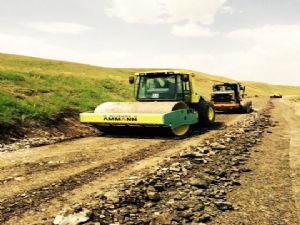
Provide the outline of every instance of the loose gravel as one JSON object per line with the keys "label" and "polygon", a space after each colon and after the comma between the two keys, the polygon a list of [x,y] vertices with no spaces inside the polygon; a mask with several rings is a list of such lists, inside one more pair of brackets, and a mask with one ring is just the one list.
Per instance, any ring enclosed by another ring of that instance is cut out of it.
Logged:
{"label": "loose gravel", "polygon": [[[115,224],[202,224],[211,220],[219,214],[228,210],[235,210],[236,208],[227,198],[227,193],[232,191],[237,186],[241,185],[239,178],[242,173],[251,172],[251,168],[246,167],[246,163],[250,156],[250,152],[253,147],[260,144],[264,135],[270,126],[277,126],[271,120],[270,112],[272,108],[271,101],[266,109],[248,115],[242,120],[231,126],[225,128],[219,132],[219,135],[207,139],[198,145],[190,147],[184,150],[179,154],[167,159],[152,172],[141,178],[134,178],[129,182],[121,185],[116,189],[103,195],[95,196],[97,203],[92,205],[84,204],[82,207],[90,212],[87,224],[99,223],[104,225]],[[72,213],[66,214],[64,209],[64,213],[57,215],[63,222],[65,217],[72,218]]]}

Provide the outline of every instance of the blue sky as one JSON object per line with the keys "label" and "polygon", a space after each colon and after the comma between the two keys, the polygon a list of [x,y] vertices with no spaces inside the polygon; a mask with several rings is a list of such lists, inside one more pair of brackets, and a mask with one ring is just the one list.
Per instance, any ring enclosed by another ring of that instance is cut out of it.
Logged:
{"label": "blue sky", "polygon": [[79,62],[102,66],[119,67],[178,68],[192,69],[208,73],[222,75],[241,80],[254,80],[280,84],[300,85],[300,0],[184,0],[42,0],[0,0],[0,52],[10,53]]}

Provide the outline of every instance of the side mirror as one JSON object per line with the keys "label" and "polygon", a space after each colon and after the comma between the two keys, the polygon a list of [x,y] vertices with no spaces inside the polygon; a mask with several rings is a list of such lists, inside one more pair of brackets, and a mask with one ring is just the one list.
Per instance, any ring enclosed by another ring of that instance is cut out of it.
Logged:
{"label": "side mirror", "polygon": [[188,82],[189,80],[189,76],[187,74],[183,74],[181,78],[183,80],[181,81]]}
{"label": "side mirror", "polygon": [[129,82],[130,84],[134,84],[135,80],[133,76],[130,76],[129,78]]}

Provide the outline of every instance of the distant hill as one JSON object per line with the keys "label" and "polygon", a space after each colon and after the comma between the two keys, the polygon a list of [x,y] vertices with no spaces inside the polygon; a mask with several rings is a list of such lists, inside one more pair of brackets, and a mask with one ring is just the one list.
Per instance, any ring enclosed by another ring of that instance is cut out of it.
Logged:
{"label": "distant hill", "polygon": [[[6,54],[0,54],[0,128],[6,128],[17,125],[26,126],[52,119],[60,113],[67,111],[72,111],[77,112],[91,110],[100,103],[107,101],[129,101],[133,100],[133,89],[128,83],[128,76],[138,71],[152,70],[154,69],[132,69],[110,68],[60,61],[21,56]],[[280,92],[285,95],[300,95],[300,87],[283,86],[254,82],[243,82],[247,87],[248,96],[261,95],[268,95],[273,92]],[[193,71],[196,75],[197,86],[198,92],[208,98],[213,83],[219,82],[232,81],[232,80],[224,77],[211,75]]]}

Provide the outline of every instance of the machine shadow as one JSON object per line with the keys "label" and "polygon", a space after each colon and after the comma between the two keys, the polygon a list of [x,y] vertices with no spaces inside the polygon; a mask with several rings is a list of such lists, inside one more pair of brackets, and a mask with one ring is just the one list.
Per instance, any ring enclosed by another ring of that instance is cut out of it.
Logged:
{"label": "machine shadow", "polygon": [[199,125],[193,125],[188,132],[188,133],[183,136],[174,136],[170,130],[170,129],[166,128],[148,127],[121,127],[124,129],[115,130],[111,133],[107,132],[101,132],[100,136],[103,137],[108,137],[113,139],[116,138],[121,139],[119,138],[134,139],[148,139],[171,140],[180,140],[203,134],[213,130],[219,130],[223,128],[225,124],[226,123],[220,122],[215,122],[214,124],[209,126],[203,127]]}
{"label": "machine shadow", "polygon": [[242,112],[237,110],[238,111],[216,111],[217,116],[218,114],[223,115],[225,115],[236,114],[234,115],[239,114],[246,114]]}

